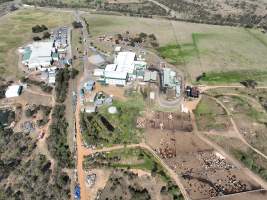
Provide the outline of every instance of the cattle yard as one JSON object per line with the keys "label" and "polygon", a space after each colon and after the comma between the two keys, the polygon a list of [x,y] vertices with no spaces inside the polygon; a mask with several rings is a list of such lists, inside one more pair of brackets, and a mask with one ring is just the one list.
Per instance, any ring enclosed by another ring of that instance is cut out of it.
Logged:
{"label": "cattle yard", "polygon": [[227,158],[207,144],[198,139],[194,133],[190,132],[156,129],[148,128],[145,132],[146,141],[171,169],[175,171],[180,178],[191,199],[205,199],[217,197],[224,195],[234,194],[261,189],[261,186],[250,178],[240,167],[235,164],[228,158]]}
{"label": "cattle yard", "polygon": [[176,131],[180,131],[191,132],[193,129],[191,121],[190,114],[182,113],[167,112],[155,111],[150,111],[152,112],[147,111],[145,115],[145,117],[139,117],[137,120],[137,125],[135,125],[139,128],[148,128],[165,130],[169,130],[174,132]]}

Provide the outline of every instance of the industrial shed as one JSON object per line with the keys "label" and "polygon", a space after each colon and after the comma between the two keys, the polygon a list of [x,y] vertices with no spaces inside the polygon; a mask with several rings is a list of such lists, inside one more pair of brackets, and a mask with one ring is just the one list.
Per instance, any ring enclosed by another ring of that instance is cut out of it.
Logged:
{"label": "industrial shed", "polygon": [[117,85],[122,85],[122,86],[126,85],[127,81],[133,79],[142,77],[143,79],[144,71],[145,70],[147,65],[146,62],[142,61],[137,61],[136,58],[136,54],[132,52],[119,52],[117,56],[114,60],[114,64],[108,64],[105,69],[103,74],[106,84]]}
{"label": "industrial shed", "polygon": [[105,80],[106,84],[114,85],[118,85],[125,86],[127,82],[128,78],[128,73],[126,72],[122,72],[118,73],[115,71],[109,71],[105,72]]}
{"label": "industrial shed", "polygon": [[58,60],[58,55],[59,54],[55,53],[55,48],[53,48],[53,42],[49,41],[50,42],[35,42],[24,49],[23,58],[22,64],[27,65],[29,69],[34,69],[38,68],[39,69],[43,67],[45,68],[50,66],[51,64],[52,59],[54,60]]}
{"label": "industrial shed", "polygon": [[157,72],[155,71],[145,71],[144,76],[144,81],[147,82],[156,82],[157,80]]}
{"label": "industrial shed", "polygon": [[23,87],[20,85],[11,85],[13,86],[9,86],[6,91],[5,96],[6,98],[10,98],[19,96],[21,94]]}

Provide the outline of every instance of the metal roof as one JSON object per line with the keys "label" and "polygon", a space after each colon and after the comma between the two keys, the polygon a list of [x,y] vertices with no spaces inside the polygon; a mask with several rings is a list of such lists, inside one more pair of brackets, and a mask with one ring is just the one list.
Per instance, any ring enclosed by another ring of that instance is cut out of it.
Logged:
{"label": "metal roof", "polygon": [[134,62],[136,54],[132,52],[119,52],[117,57],[116,58],[114,62],[114,64],[117,64],[117,68],[116,71],[122,72],[126,72],[125,71],[129,73],[132,73],[134,69]]}
{"label": "metal roof", "polygon": [[144,81],[146,82],[151,81],[156,81],[157,79],[157,72],[155,71],[151,72],[153,71],[145,71],[144,77]]}
{"label": "metal roof", "polygon": [[126,72],[122,72],[118,73],[117,71],[108,71],[103,74],[105,74],[105,78],[116,79],[120,79],[124,80],[128,78],[127,77],[128,73]]}
{"label": "metal roof", "polygon": [[31,47],[27,47],[24,49],[23,56],[23,61],[25,61],[29,60],[30,57],[32,52],[30,48]]}
{"label": "metal roof", "polygon": [[32,53],[31,54],[29,61],[29,67],[35,67],[38,65],[49,65],[49,64],[51,60],[51,51],[53,47],[53,42],[49,41],[51,42],[34,42],[31,46]]}
{"label": "metal roof", "polygon": [[21,91],[22,87],[21,85],[12,85],[8,87],[5,94],[6,98],[16,97],[19,96]]}
{"label": "metal roof", "polygon": [[176,72],[173,71],[169,68],[164,68],[163,71],[163,83],[165,87],[175,87],[176,85]]}

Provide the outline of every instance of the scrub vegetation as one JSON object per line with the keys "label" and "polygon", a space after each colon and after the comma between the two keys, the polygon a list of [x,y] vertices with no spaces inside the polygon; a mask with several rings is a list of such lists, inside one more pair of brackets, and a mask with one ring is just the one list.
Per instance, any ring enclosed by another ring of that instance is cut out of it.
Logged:
{"label": "scrub vegetation", "polygon": [[67,137],[67,130],[68,124],[65,118],[65,106],[63,105],[56,105],[53,110],[52,117],[53,121],[50,127],[50,134],[47,140],[47,142],[49,150],[54,158],[58,161],[58,165],[63,168],[72,168],[74,163],[73,162],[73,155],[72,155],[68,144]]}
{"label": "scrub vegetation", "polygon": [[116,169],[140,169],[149,172],[154,177],[159,177],[163,182],[167,183],[167,186],[163,187],[161,193],[167,193],[173,196],[173,199],[178,199],[182,200],[183,198],[177,185],[175,185],[169,176],[164,170],[163,168],[154,158],[149,152],[140,148],[124,148],[124,149],[112,151],[108,153],[101,153],[89,156],[86,157],[83,164],[84,169],[101,168]]}
{"label": "scrub vegetation", "polygon": [[80,8],[97,9],[98,12],[109,11],[114,12],[118,12],[118,14],[123,14],[133,16],[148,17],[152,17],[152,15],[157,15],[166,16],[167,14],[166,10],[161,8],[161,7],[149,1],[145,0],[140,1],[140,0],[115,1],[94,0],[78,0],[80,1],[72,0],[23,0],[24,3],[29,4],[43,6],[49,6],[63,8]]}
{"label": "scrub vegetation", "polygon": [[0,199],[70,199],[70,179],[68,175],[56,166],[52,174],[51,163],[43,154],[36,154],[36,140],[31,138],[30,133],[13,132],[11,129],[5,129],[0,127],[0,176],[1,180],[0,191]]}
{"label": "scrub vegetation", "polygon": [[61,69],[59,70],[56,75],[56,84],[55,88],[56,96],[56,100],[58,103],[62,103],[64,102],[66,98],[68,93],[69,81],[70,79],[74,79],[78,74],[79,72],[77,69],[73,68],[70,69],[66,67],[67,68]]}

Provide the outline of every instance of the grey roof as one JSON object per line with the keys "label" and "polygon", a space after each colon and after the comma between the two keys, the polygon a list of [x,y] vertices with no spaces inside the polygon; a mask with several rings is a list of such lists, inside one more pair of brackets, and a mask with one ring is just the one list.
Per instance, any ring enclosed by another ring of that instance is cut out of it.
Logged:
{"label": "grey roof", "polygon": [[152,81],[156,81],[157,79],[157,72],[155,71],[151,72],[153,71],[145,71],[144,77],[144,81],[147,82]]}

